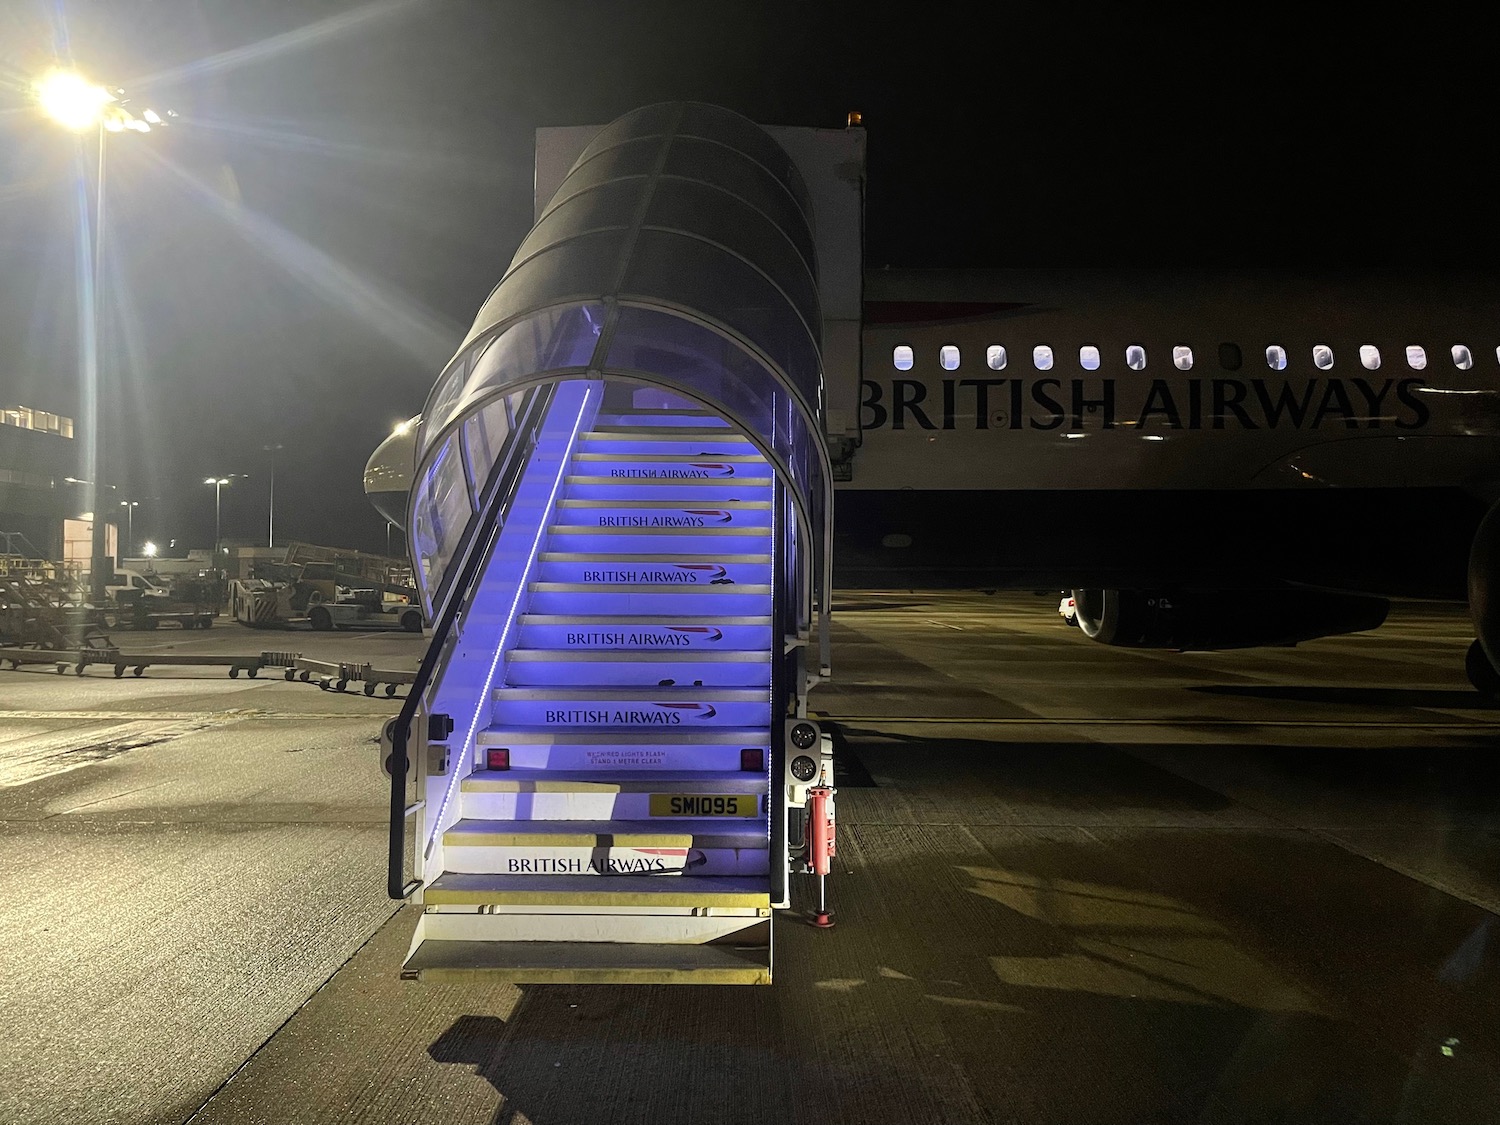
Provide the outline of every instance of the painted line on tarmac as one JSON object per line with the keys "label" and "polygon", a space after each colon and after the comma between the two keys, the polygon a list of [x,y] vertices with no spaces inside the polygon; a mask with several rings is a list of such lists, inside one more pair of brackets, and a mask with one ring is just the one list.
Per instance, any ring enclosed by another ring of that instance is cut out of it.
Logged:
{"label": "painted line on tarmac", "polygon": [[[108,711],[98,710],[80,711],[6,710],[0,709],[0,719],[52,720],[143,721],[161,721],[165,722],[206,720],[213,721],[225,720],[232,721],[269,719],[276,720],[337,719],[366,720],[377,716],[367,713],[345,712],[275,712],[252,709],[231,709],[216,711],[171,712],[167,711]],[[382,698],[378,702],[391,703],[402,701],[394,698]]]}
{"label": "painted line on tarmac", "polygon": [[1457,730],[1492,731],[1500,727],[1500,717],[1489,721],[1473,721],[1436,719],[1427,721],[1335,720],[1274,720],[1194,718],[1190,719],[1140,719],[1041,717],[938,717],[863,715],[839,715],[811,710],[808,714],[820,721],[854,724],[884,723],[904,725],[1083,726],[1137,727],[1308,728],[1406,730]]}

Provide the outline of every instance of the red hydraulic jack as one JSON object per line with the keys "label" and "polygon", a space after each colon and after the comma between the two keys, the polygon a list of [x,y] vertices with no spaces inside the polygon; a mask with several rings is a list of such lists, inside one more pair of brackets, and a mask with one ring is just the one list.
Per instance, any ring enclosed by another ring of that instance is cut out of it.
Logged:
{"label": "red hydraulic jack", "polygon": [[808,861],[812,872],[817,878],[817,909],[812,916],[811,924],[820,928],[832,928],[835,923],[827,908],[826,893],[826,878],[831,870],[831,861],[835,854],[835,809],[833,800],[836,790],[829,786],[815,786],[807,789],[808,847]]}

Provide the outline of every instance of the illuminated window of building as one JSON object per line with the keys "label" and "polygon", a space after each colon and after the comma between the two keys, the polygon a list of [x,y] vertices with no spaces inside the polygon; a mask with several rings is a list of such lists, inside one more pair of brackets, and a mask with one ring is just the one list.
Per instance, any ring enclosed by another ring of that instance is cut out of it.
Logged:
{"label": "illuminated window of building", "polygon": [[1461,370],[1470,370],[1473,366],[1472,354],[1466,345],[1456,344],[1450,349],[1455,367]]}
{"label": "illuminated window of building", "polygon": [[959,368],[960,354],[958,347],[954,345],[943,345],[940,350],[940,363],[943,369],[951,371]]}
{"label": "illuminated window of building", "polygon": [[1424,348],[1419,345],[1407,345],[1406,350],[1406,356],[1409,367],[1414,370],[1424,370],[1427,362]]}
{"label": "illuminated window of building", "polygon": [[1316,344],[1313,348],[1313,361],[1316,368],[1326,371],[1334,367],[1334,359],[1333,352],[1330,346],[1322,344]]}
{"label": "illuminated window of building", "polygon": [[1285,349],[1279,345],[1269,345],[1265,351],[1267,366],[1272,370],[1280,371],[1285,369],[1287,365],[1287,355]]}
{"label": "illuminated window of building", "polygon": [[1381,356],[1377,346],[1369,344],[1360,346],[1359,352],[1361,363],[1364,368],[1371,371],[1378,370],[1381,364]]}
{"label": "illuminated window of building", "polygon": [[36,409],[20,406],[0,407],[0,424],[71,439],[73,435],[73,422],[71,418]]}
{"label": "illuminated window of building", "polygon": [[893,355],[893,362],[896,370],[907,371],[912,369],[914,362],[913,349],[908,345],[899,345],[894,348]]}
{"label": "illuminated window of building", "polygon": [[1125,358],[1127,366],[1134,371],[1142,371],[1146,366],[1147,359],[1145,348],[1140,345],[1131,345],[1126,348]]}
{"label": "illuminated window of building", "polygon": [[1047,345],[1036,345],[1033,350],[1033,360],[1035,368],[1040,371],[1050,370],[1053,366],[1054,360],[1052,348]]}
{"label": "illuminated window of building", "polygon": [[1097,370],[1100,365],[1100,355],[1098,347],[1093,345],[1085,345],[1080,348],[1079,357],[1080,366],[1085,370],[1092,371]]}
{"label": "illuminated window of building", "polygon": [[1191,370],[1194,359],[1192,349],[1185,345],[1178,345],[1173,347],[1173,361],[1176,368],[1183,371]]}
{"label": "illuminated window of building", "polygon": [[1003,345],[991,345],[987,348],[986,357],[987,366],[992,370],[1003,370],[1007,363],[1007,353]]}
{"label": "illuminated window of building", "polygon": [[1242,364],[1242,354],[1238,345],[1231,343],[1221,343],[1218,348],[1219,354],[1219,362],[1222,369],[1232,371],[1239,370]]}

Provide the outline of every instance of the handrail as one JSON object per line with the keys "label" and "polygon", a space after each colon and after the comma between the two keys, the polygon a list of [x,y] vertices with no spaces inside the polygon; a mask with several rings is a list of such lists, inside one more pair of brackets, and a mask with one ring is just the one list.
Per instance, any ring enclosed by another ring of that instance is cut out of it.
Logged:
{"label": "handrail", "polygon": [[[391,899],[404,900],[422,886],[421,879],[405,880],[405,827],[408,816],[406,792],[410,762],[407,754],[413,721],[421,705],[464,604],[463,599],[450,593],[409,693],[391,729],[392,747],[390,758],[390,822],[387,893]],[[493,472],[504,475],[491,493],[494,499],[480,516],[463,546],[462,564],[449,591],[470,588],[487,554],[502,515],[506,513],[527,460],[522,446],[532,446],[553,396],[553,384],[536,387],[525,408],[524,421],[511,431]]]}
{"label": "handrail", "polygon": [[787,587],[797,566],[786,550],[787,525],[785,519],[784,484],[778,476],[773,487],[772,529],[772,622],[771,707],[769,738],[768,770],[770,783],[768,807],[772,860],[769,873],[769,886],[772,903],[788,902],[787,889],[788,876],[784,848],[779,846],[787,835],[786,808],[783,800],[785,707],[788,689],[797,690],[787,669],[788,659],[784,651],[789,601]]}

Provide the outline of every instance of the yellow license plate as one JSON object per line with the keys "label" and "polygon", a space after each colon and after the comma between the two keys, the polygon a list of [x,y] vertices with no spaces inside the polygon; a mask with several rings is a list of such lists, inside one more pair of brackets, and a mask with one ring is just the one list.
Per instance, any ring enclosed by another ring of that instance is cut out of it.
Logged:
{"label": "yellow license plate", "polygon": [[651,794],[649,802],[650,815],[654,817],[680,816],[685,817],[753,817],[759,815],[759,798],[755,795],[658,794]]}

